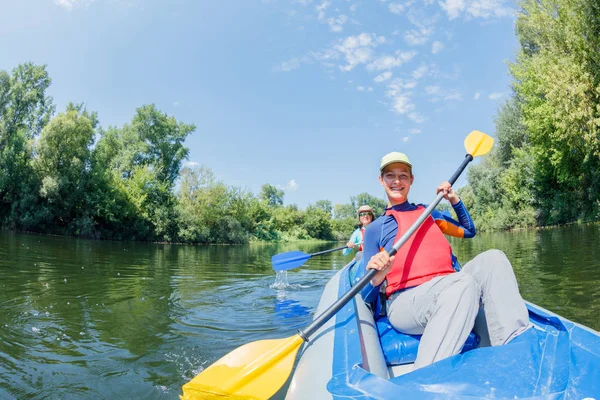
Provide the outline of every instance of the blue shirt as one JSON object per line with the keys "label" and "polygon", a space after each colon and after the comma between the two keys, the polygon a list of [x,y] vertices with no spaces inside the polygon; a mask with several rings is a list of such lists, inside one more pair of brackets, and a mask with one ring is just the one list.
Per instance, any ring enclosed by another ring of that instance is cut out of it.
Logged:
{"label": "blue shirt", "polygon": [[355,247],[353,248],[347,248],[343,250],[343,255],[345,256],[351,253],[353,249],[357,249],[359,244],[362,243],[363,239],[362,237],[361,228],[359,228],[354,231],[349,240],[349,242],[350,242],[354,243]]}

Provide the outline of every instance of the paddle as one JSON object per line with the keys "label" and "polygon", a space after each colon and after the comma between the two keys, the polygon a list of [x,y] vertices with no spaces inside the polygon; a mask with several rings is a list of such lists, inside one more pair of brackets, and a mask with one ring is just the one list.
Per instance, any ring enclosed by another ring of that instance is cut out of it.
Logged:
{"label": "paddle", "polygon": [[348,248],[348,246],[344,246],[337,248],[323,251],[311,254],[309,254],[299,251],[294,251],[278,254],[273,256],[271,260],[273,269],[276,271],[290,270],[291,269],[302,266],[309,258],[320,255],[341,250]]}
{"label": "paddle", "polygon": [[[183,395],[179,397],[184,400],[233,398],[252,399],[268,399],[286,382],[293,367],[298,350],[304,342],[331,318],[365,286],[376,274],[378,270],[370,270],[352,288],[312,322],[308,327],[289,338],[256,341],[237,348],[214,363],[182,387]],[[473,158],[486,154],[492,149],[493,139],[480,131],[472,131],[465,140],[465,146],[467,153],[463,162],[449,180],[452,185]],[[445,195],[441,191],[435,199],[415,222],[393,246],[388,255],[393,256],[398,250],[419,227]]]}

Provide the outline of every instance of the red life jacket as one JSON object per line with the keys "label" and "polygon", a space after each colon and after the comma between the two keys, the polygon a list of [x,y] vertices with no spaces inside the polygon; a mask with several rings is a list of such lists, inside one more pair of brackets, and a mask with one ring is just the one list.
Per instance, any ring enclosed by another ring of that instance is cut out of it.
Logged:
{"label": "red life jacket", "polygon": [[364,236],[365,232],[365,228],[363,227],[360,228],[361,236],[361,243],[358,248],[358,251],[362,251],[363,250]]}
{"label": "red life jacket", "polygon": [[[405,243],[397,252],[392,267],[386,277],[387,281],[386,295],[388,296],[399,290],[420,285],[437,276],[444,275],[454,272],[452,261],[452,250],[448,241],[432,217],[428,216],[421,226]],[[425,207],[419,205],[416,210],[404,211],[387,210],[386,215],[393,215],[399,225],[394,243],[396,242],[424,211]]]}

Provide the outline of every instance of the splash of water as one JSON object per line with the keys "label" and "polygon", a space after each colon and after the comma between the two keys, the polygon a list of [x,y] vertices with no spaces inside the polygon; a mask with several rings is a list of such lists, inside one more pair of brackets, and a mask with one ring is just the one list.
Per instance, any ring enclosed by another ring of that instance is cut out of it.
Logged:
{"label": "splash of water", "polygon": [[271,287],[269,288],[280,289],[284,289],[290,286],[288,280],[287,272],[288,271],[285,270],[281,271],[276,271],[276,275],[275,282],[269,286]]}

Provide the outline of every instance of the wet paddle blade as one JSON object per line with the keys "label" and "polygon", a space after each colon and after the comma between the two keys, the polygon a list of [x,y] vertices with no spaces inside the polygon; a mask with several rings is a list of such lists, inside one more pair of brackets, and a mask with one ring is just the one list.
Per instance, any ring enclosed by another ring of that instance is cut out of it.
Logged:
{"label": "wet paddle blade", "polygon": [[299,335],[284,339],[263,340],[250,343],[236,349],[217,361],[182,387],[183,395],[179,397],[183,400],[210,399],[238,399],[257,400],[268,399],[278,391],[287,380],[293,367],[298,350],[304,341]]}
{"label": "wet paddle blade", "polygon": [[312,255],[299,251],[292,251],[284,253],[275,255],[271,258],[272,266],[275,271],[279,271],[292,269],[300,266],[304,264]]}
{"label": "wet paddle blade", "polygon": [[491,149],[494,143],[494,139],[482,132],[474,130],[466,137],[464,143],[466,151],[474,157],[481,156],[487,154]]}

